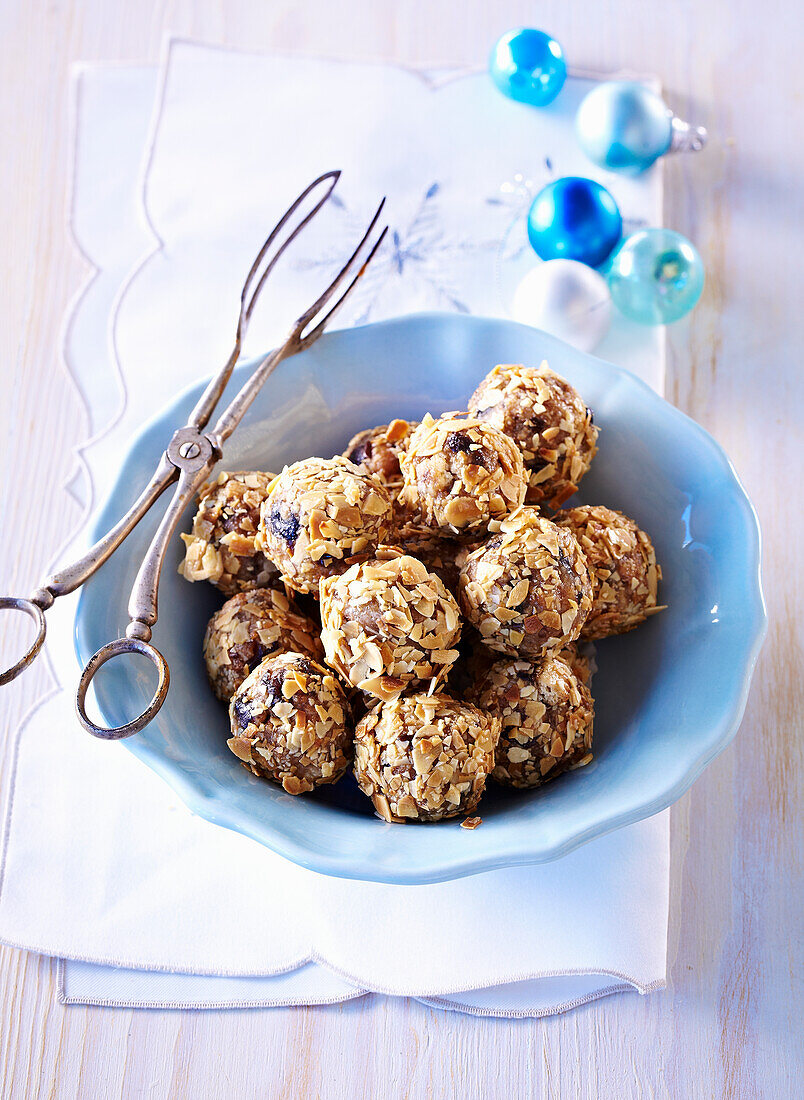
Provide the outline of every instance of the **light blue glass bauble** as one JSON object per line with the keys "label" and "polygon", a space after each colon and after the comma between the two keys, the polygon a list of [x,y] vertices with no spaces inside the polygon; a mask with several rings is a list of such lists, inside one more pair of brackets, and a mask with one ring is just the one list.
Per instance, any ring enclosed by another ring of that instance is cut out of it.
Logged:
{"label": "light blue glass bauble", "polygon": [[703,290],[705,277],[704,265],[695,247],[681,234],[667,229],[655,228],[640,231],[627,238],[613,258],[607,276],[613,301],[623,314],[635,321],[653,325],[673,322],[687,314],[697,303]]}
{"label": "light blue glass bauble", "polygon": [[609,255],[620,240],[622,228],[622,219],[615,200],[603,186],[592,180],[579,177],[564,177],[549,184],[538,193],[531,206],[528,216],[528,236],[534,251],[544,260],[562,258],[580,261],[592,267],[598,267]]}
{"label": "light blue glass bauble", "polygon": [[706,142],[706,129],[693,127],[676,118],[658,94],[641,84],[629,81],[614,81],[600,84],[586,95],[577,111],[575,125],[577,138],[586,155],[596,164],[609,170],[635,174],[648,168],[656,159],[669,151],[699,151]]}
{"label": "light blue glass bauble", "polygon": [[554,100],[565,82],[567,70],[561,47],[551,36],[540,30],[526,28],[510,31],[502,36],[495,45],[490,56],[489,67],[490,74],[498,89],[512,99],[538,107],[545,106]]}

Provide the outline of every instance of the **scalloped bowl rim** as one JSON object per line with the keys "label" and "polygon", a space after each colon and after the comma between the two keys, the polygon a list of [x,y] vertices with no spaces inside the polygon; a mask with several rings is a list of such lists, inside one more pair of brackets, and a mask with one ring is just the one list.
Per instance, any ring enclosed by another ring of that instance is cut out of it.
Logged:
{"label": "scalloped bowl rim", "polygon": [[[523,851],[477,856],[443,862],[433,859],[426,869],[412,871],[378,868],[373,862],[352,859],[349,864],[307,848],[273,825],[261,822],[256,830],[254,819],[232,803],[221,806],[221,797],[203,790],[155,746],[136,736],[121,743],[166,782],[193,813],[208,821],[248,836],[298,865],[320,873],[348,879],[410,885],[447,881],[501,868],[539,864],[562,858],[591,840],[659,813],[677,801],[735,736],[745,711],[752,678],[768,626],[761,576],[761,532],[756,511],[732,463],[722,446],[698,423],[664,399],[630,371],[572,348],[572,354],[590,360],[621,380],[678,426],[679,430],[696,436],[707,448],[733,490],[733,501],[741,506],[749,537],[750,558],[746,564],[747,599],[751,604],[751,625],[745,648],[740,688],[723,708],[717,722],[710,722],[708,747],[692,760],[684,773],[661,795],[602,817],[592,825],[541,851]],[[459,323],[471,326],[501,325],[533,332],[530,327],[502,319],[449,313],[421,312],[325,333],[319,343],[329,342],[349,333],[389,330],[414,323]],[[151,431],[171,415],[172,411],[207,382],[192,382],[143,424],[130,441],[115,482],[97,512],[90,536],[94,540],[104,535],[110,525],[107,513],[112,507],[124,465]],[[89,654],[81,644],[80,630],[86,595],[82,588],[75,619],[74,640],[77,659],[82,666]],[[568,350],[561,340],[539,332],[546,344]],[[236,374],[248,372],[257,357],[239,364]]]}

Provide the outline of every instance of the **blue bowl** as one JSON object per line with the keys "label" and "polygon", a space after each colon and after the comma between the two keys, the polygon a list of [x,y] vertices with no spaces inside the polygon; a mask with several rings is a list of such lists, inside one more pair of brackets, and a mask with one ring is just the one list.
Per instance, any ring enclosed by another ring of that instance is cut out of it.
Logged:
{"label": "blue bowl", "polygon": [[[300,865],[319,872],[354,879],[409,884],[441,881],[501,867],[550,861],[603,834],[652,815],[677,800],[736,733],[766,626],[760,582],[760,537],[756,515],[726,456],[707,433],[630,374],[535,330],[509,322],[456,315],[418,315],[325,335],[311,350],[280,365],[226,448],[225,468],[275,470],[304,456],[338,454],[356,431],[398,416],[410,418],[462,407],[483,375],[497,362],[537,364],[544,360],[578,387],[602,428],[598,455],[577,496],[578,502],[602,503],[627,513],[650,533],[665,574],[659,597],[669,608],[629,634],[598,643],[594,762],[533,792],[488,791],[481,805],[482,828],[467,832],[456,821],[424,826],[389,825],[378,820],[351,777],[312,796],[294,797],[248,773],[227,750],[228,717],[207,686],[201,654],[203,628],[222,597],[208,584],[189,584],[176,573],[184,549],[178,537],[167,558],[154,641],[167,658],[173,676],[167,702],[152,726],[123,744],[164,779],[192,811],[215,823],[240,831]],[[128,592],[159,517],[157,508],[83,590],[76,618],[76,650],[82,664],[103,643],[124,633]],[[133,441],[95,530],[105,532],[134,501],[176,426],[184,423],[201,389],[200,383],[161,412]],[[106,722],[116,726],[139,712],[152,693],[151,669],[118,661],[106,666],[97,680],[97,704]],[[235,373],[229,396],[250,372],[247,365]]]}

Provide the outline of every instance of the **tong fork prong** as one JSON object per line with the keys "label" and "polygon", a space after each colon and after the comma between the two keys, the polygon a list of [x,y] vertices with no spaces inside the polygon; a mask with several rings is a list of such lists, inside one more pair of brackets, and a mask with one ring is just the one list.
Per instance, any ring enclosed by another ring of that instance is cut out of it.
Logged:
{"label": "tong fork prong", "polygon": [[[285,251],[328,200],[341,175],[341,170],[335,170],[321,175],[306,188],[291,205],[267,239],[257,256],[244,284],[241,296],[241,317],[237,335],[246,335],[243,323],[247,324],[266,280]],[[246,298],[252,282],[273,242],[302,203],[320,184],[327,180],[331,181],[322,196],[303,219],[289,234],[266,265],[247,303]]]}
{"label": "tong fork prong", "polygon": [[383,242],[389,228],[385,226],[382,230],[377,240],[371,248],[361,266],[341,296],[329,309],[315,326],[301,337],[301,350],[305,349],[321,335],[333,317],[349,296]]}
{"label": "tong fork prong", "polygon": [[386,201],[385,196],[381,201],[363,236],[339,272],[313,305],[306,310],[297,321],[293,334],[299,341],[297,351],[306,348],[320,336],[329,320],[345,301],[353,289],[383,241],[387,232],[387,225],[382,230],[378,238],[353,278],[341,296],[312,330],[305,332],[311,322],[328,303],[346,278],[371,236],[382,214]]}
{"label": "tong fork prong", "polygon": [[[240,294],[240,306],[234,347],[224,367],[211,379],[192,412],[187,424],[200,430],[207,425],[229,381],[240,356],[251,315],[268,277],[285,251],[329,199],[341,174],[340,170],[334,170],[323,174],[306,187],[288,208],[272,230],[260,249],[246,277]],[[266,262],[266,258],[283,231],[301,206],[315,190],[325,183],[327,184],[321,196],[301,220],[292,229]]]}
{"label": "tong fork prong", "polygon": [[[386,201],[382,199],[358,245],[319,297],[297,320],[284,344],[265,356],[256,364],[250,377],[206,436],[219,453],[223,442],[231,435],[269,376],[281,361],[307,348],[320,337],[336,310],[341,307],[356,285],[385,237],[387,226],[383,228],[343,293],[311,330],[310,325],[332,299],[355,265],[375,231]],[[264,275],[257,286],[264,284]]]}

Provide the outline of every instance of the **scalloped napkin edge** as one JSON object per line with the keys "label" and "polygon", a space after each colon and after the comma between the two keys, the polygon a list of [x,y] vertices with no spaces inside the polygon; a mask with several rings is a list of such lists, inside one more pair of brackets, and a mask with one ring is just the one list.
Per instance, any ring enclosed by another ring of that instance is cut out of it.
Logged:
{"label": "scalloped napkin edge", "polygon": [[[209,966],[209,953],[202,950],[204,973],[165,974],[169,968],[194,969],[192,960],[131,948],[105,953],[115,939],[103,941],[65,936],[62,922],[60,932],[24,918],[48,899],[48,860],[37,867],[26,861],[14,840],[25,834],[26,815],[38,812],[28,796],[32,779],[21,752],[17,771],[16,806],[6,831],[3,891],[0,901],[0,933],[6,941],[49,953],[75,954],[76,959],[60,964],[60,989],[64,1002],[203,1006],[320,1003],[363,994],[368,988],[383,988],[389,992],[426,994],[427,1003],[482,1015],[535,1015],[564,1010],[594,997],[632,987],[644,993],[663,984],[666,939],[668,830],[666,813],[617,834],[613,846],[628,846],[630,830],[642,834],[642,859],[650,862],[649,849],[664,862],[664,891],[660,888],[641,917],[653,921],[653,941],[661,940],[661,951],[639,961],[638,976],[598,974],[590,959],[583,974],[547,972],[543,969],[504,975],[507,983],[468,992],[457,989],[454,975],[417,984],[364,980],[370,976],[351,973],[345,980],[335,961],[307,962],[299,956],[281,966],[246,975],[241,967],[230,968],[229,978]],[[87,478],[68,487],[87,502],[87,515],[95,494],[86,485],[101,482],[103,441],[109,442],[111,427],[125,420],[132,403],[120,402],[121,388],[130,395],[135,381],[118,374],[115,320],[145,253],[153,248],[148,215],[139,205],[140,194],[133,166],[150,131],[146,115],[156,84],[153,70],[139,66],[83,67],[75,81],[75,159],[71,222],[77,245],[96,268],[77,297],[65,331],[64,358],[90,412],[91,435],[77,451]],[[140,794],[149,785],[148,800],[171,804],[170,796],[132,760],[111,759],[108,746],[84,745],[88,749],[102,749],[74,776],[81,790],[81,775],[131,771],[121,789]],[[36,727],[68,726],[72,711],[62,707],[58,689],[26,721],[29,746],[35,740]],[[104,182],[116,184],[103,203],[90,192],[101,146],[108,157],[116,140],[119,160]],[[72,677],[69,606],[60,600],[59,665],[68,683]],[[162,86],[164,92],[176,50],[211,60],[222,52],[184,42],[168,43]],[[163,120],[158,109],[150,126],[151,146]],[[601,853],[612,837],[587,846],[587,854]],[[223,990],[220,982],[249,982],[248,989]],[[109,318],[109,347],[100,348],[105,318]],[[570,863],[562,861],[562,877],[573,874]],[[79,744],[85,744],[85,734],[73,729]],[[529,869],[549,875],[550,868]]]}

